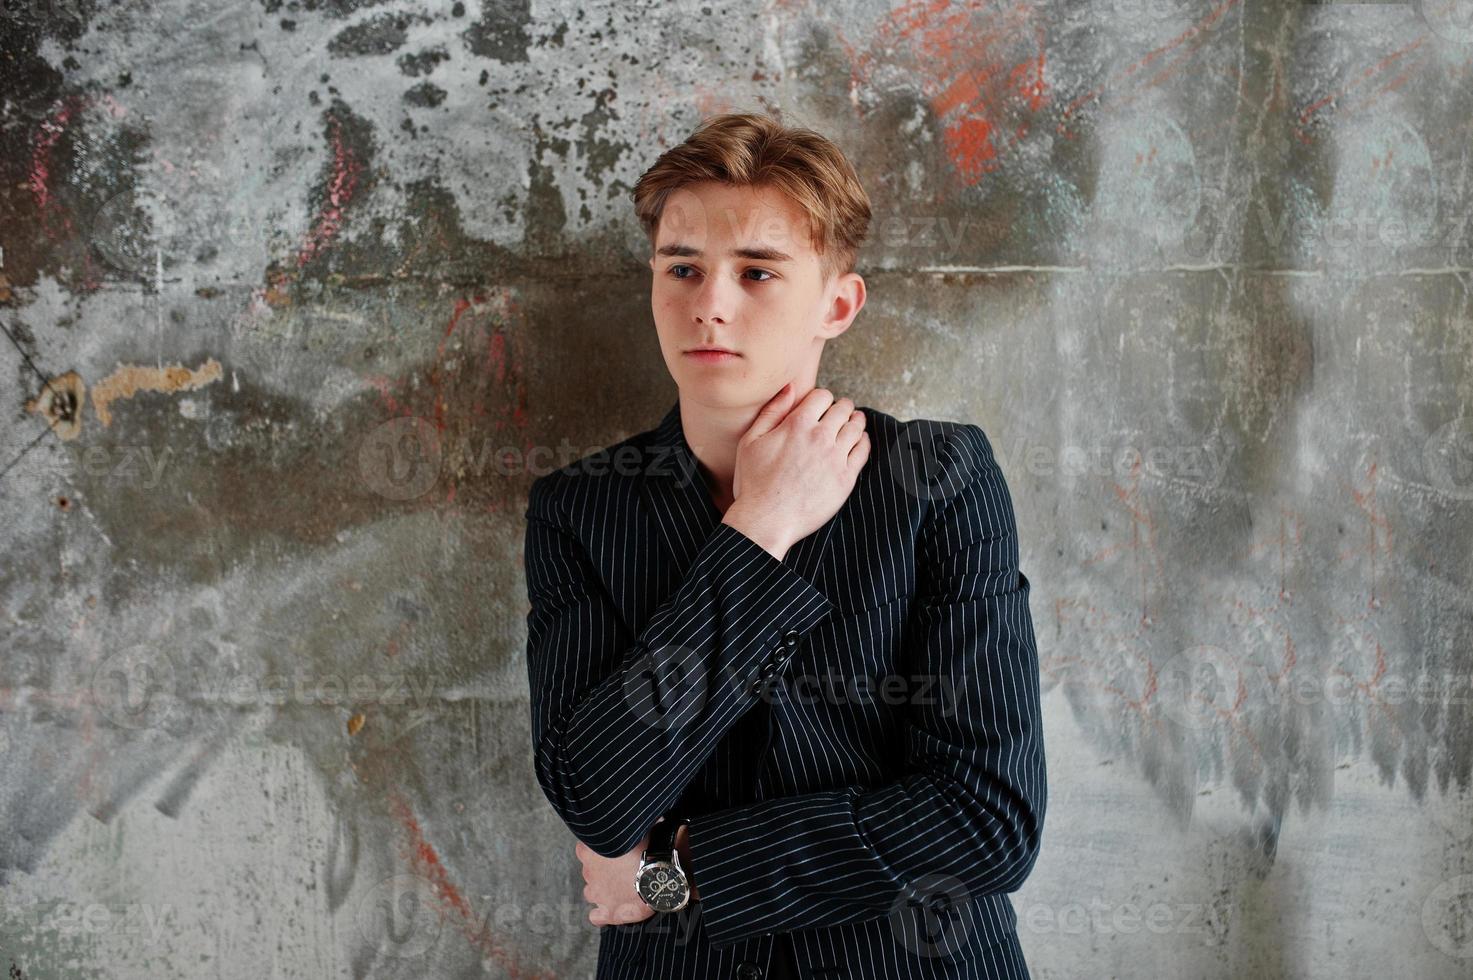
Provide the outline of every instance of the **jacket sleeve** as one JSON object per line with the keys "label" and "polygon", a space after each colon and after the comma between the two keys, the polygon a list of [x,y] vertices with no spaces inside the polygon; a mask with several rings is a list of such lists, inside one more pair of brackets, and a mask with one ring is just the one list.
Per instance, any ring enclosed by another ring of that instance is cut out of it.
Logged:
{"label": "jacket sleeve", "polygon": [[914,898],[941,881],[949,893],[959,886],[972,898],[1016,890],[1030,873],[1038,853],[1047,801],[1036,646],[1028,604],[1030,584],[1019,568],[1018,544],[1010,495],[983,430],[968,423],[957,426],[942,448],[964,462],[947,468],[957,492],[939,491],[917,539],[917,587],[905,632],[907,674],[934,678],[947,695],[908,705],[904,730],[905,772],[887,784],[805,793],[695,816],[686,829],[692,876],[699,891],[702,926],[714,947],[756,935],[846,924],[888,915],[899,897]]}
{"label": "jacket sleeve", "polygon": [[632,850],[663,814],[674,806],[728,729],[761,698],[750,688],[768,654],[783,646],[786,633],[805,634],[832,609],[828,597],[738,529],[721,522],[709,535],[671,596],[658,606],[637,636],[631,636],[581,543],[571,531],[560,490],[570,479],[555,471],[537,479],[529,492],[524,558],[528,596],[527,651],[535,773],[544,794],[574,835],[603,857],[617,857]]}

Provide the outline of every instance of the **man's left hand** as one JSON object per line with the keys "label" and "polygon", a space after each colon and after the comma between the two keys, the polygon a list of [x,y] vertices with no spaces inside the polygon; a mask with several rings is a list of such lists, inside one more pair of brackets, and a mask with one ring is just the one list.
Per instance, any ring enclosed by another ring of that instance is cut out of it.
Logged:
{"label": "man's left hand", "polygon": [[575,853],[582,864],[582,874],[586,883],[583,892],[584,898],[595,906],[589,913],[589,921],[596,926],[637,923],[653,916],[656,912],[641,899],[635,887],[635,877],[649,838],[648,832],[632,851],[615,858],[606,858],[598,854],[581,841],[575,844]]}

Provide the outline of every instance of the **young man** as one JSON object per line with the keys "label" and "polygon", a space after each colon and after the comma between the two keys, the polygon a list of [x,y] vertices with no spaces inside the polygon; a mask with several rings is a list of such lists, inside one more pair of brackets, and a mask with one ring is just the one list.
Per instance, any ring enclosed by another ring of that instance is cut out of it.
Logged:
{"label": "young man", "polygon": [[528,659],[535,771],[544,794],[576,838],[592,923],[602,926],[597,978],[818,977],[1027,977],[1009,900],[1037,860],[1047,798],[1035,642],[1009,490],[979,426],[928,420],[905,422],[814,386],[824,342],[846,331],[865,302],[865,283],[852,269],[870,219],[870,203],[845,156],[825,137],[754,114],[722,114],[665,154],[635,184],[635,209],[652,241],[652,310],[663,356],[680,395],[657,427],[534,481],[527,511]]}

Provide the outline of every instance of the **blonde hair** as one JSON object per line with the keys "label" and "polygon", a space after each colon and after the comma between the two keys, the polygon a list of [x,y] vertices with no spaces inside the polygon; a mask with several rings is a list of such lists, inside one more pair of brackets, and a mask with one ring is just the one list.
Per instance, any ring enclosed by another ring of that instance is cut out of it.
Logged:
{"label": "blonde hair", "polygon": [[853,271],[857,252],[867,236],[872,213],[869,199],[848,159],[832,141],[809,129],[786,126],[773,116],[748,113],[724,113],[707,118],[683,143],[664,152],[637,181],[633,190],[635,212],[653,248],[659,221],[669,195],[683,184],[709,180],[740,186],[772,186],[788,195],[808,217],[813,250],[819,254],[823,280]]}

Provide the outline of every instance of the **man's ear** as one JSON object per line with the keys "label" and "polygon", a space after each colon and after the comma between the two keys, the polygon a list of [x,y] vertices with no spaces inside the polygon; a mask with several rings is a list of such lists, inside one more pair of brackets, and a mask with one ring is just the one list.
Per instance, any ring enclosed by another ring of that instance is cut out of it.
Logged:
{"label": "man's ear", "polygon": [[834,288],[834,293],[824,324],[826,338],[832,339],[846,331],[865,303],[867,296],[864,280],[856,273],[850,272],[838,277]]}

